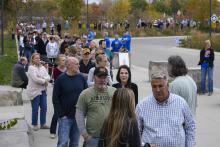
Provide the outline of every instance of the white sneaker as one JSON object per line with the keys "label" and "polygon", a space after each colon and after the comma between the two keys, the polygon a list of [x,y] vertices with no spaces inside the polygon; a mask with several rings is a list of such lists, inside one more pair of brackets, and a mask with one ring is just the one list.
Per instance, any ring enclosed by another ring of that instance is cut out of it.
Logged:
{"label": "white sneaker", "polygon": [[53,139],[57,138],[56,137],[56,134],[50,134],[50,138]]}

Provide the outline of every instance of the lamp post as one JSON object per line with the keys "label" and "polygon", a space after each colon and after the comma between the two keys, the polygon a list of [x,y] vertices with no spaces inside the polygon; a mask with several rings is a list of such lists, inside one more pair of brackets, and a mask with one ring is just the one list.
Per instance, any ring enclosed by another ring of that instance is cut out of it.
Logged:
{"label": "lamp post", "polygon": [[209,23],[209,35],[211,39],[212,28],[211,24],[212,26],[211,16],[212,18],[212,9],[211,11],[212,7],[212,2],[213,1],[209,0],[209,6],[210,10]]}
{"label": "lamp post", "polygon": [[86,29],[90,28],[89,27],[89,25],[88,22],[89,24],[88,19],[88,0],[87,0],[86,9]]}
{"label": "lamp post", "polygon": [[4,0],[2,0],[1,7],[1,55],[4,55],[4,25],[3,27],[4,23],[4,19],[3,21],[4,16],[3,18],[4,14]]}

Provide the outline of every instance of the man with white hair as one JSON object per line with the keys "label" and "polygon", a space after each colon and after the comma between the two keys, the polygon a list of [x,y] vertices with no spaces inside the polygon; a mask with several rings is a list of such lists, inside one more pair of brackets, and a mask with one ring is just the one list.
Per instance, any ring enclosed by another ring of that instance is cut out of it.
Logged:
{"label": "man with white hair", "polygon": [[168,82],[164,73],[159,72],[152,74],[151,79],[151,84],[153,95],[147,97],[142,102],[137,105],[136,110],[137,118],[139,126],[139,130],[141,135],[142,141],[144,145],[147,144],[152,146],[161,147],[195,147],[195,123],[193,115],[186,101],[181,97],[177,95],[170,93],[168,89]]}
{"label": "man with white hair", "polygon": [[59,125],[58,132],[58,140],[57,147],[78,147],[79,141],[80,136],[78,127],[77,126],[75,117],[76,105],[77,102],[80,94],[83,90],[87,88],[87,84],[85,78],[78,72],[79,70],[79,62],[77,58],[73,57],[68,57],[66,61],[66,65],[67,71],[59,76],[54,85],[53,94],[53,101],[54,109],[57,113],[59,117],[58,121]]}

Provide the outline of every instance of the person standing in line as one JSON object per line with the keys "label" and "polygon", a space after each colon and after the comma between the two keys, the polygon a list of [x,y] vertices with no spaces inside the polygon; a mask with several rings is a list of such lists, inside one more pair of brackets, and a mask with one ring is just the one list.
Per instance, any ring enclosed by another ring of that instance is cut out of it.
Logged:
{"label": "person standing in line", "polygon": [[[62,73],[66,72],[66,64],[65,66],[66,56],[64,54],[60,54],[60,56],[59,54],[56,60],[57,65],[58,66],[53,69],[53,77],[54,83],[57,79]],[[54,109],[54,113],[52,119],[50,129],[50,136],[53,140],[56,136],[56,131],[57,127],[58,115],[56,111],[56,109]]]}
{"label": "person standing in line", "polygon": [[57,58],[57,57],[59,53],[59,46],[58,41],[57,43],[54,36],[50,36],[49,42],[48,43],[46,47],[46,50],[47,56],[52,64],[54,64],[55,58]]}
{"label": "person standing in line", "polygon": [[139,133],[138,124],[136,119],[135,108],[134,94],[133,91],[127,88],[120,88],[115,91],[112,99],[112,103],[110,111],[108,116],[105,121],[101,130],[101,133],[98,147],[141,147],[140,135]]}
{"label": "person standing in line", "polygon": [[21,88],[27,89],[26,88],[28,84],[28,78],[26,74],[25,67],[26,66],[28,62],[26,57],[20,57],[19,61],[14,65],[12,72],[12,79],[11,83],[12,87],[16,87]]}
{"label": "person standing in line", "polygon": [[110,49],[111,45],[111,43],[110,39],[108,35],[108,32],[103,32],[103,40],[104,40],[106,44],[106,48],[109,49]]}
{"label": "person standing in line", "polygon": [[195,82],[191,77],[187,75],[188,70],[184,61],[180,56],[170,56],[168,59],[168,68],[167,68],[169,76],[175,79],[169,84],[169,88],[170,92],[178,95],[184,98],[185,99],[194,115],[194,116],[196,115],[197,99],[197,87]]}
{"label": "person standing in line", "polygon": [[129,32],[125,32],[124,35],[123,35],[121,40],[122,44],[122,48],[125,48],[130,54],[131,50],[131,34],[130,36]]}
{"label": "person standing in line", "polygon": [[127,88],[131,89],[134,93],[135,97],[134,96],[135,100],[135,107],[138,103],[138,87],[135,83],[131,82],[131,72],[130,68],[126,65],[123,65],[119,67],[116,77],[116,80],[119,82],[112,85],[112,86],[116,88]]}
{"label": "person standing in line", "polygon": [[119,40],[119,37],[116,33],[115,37],[115,41],[114,39],[111,44],[112,49],[111,51],[113,54],[113,58],[114,56],[112,63],[113,61],[113,67],[118,68],[119,64],[119,60],[118,62],[119,58],[119,53],[122,46],[121,40]]}
{"label": "person standing in line", "polygon": [[41,31],[46,32],[47,24],[45,20],[44,20],[42,24],[42,28],[43,30]]}
{"label": "person standing in line", "polygon": [[213,77],[214,61],[214,57],[215,57],[214,53],[214,49],[212,48],[210,40],[206,40],[205,43],[205,47],[200,52],[200,60],[198,64],[199,65],[201,65],[201,93],[203,96],[206,92],[206,77],[208,73],[208,96],[211,96],[213,93]]}
{"label": "person standing in line", "polygon": [[38,111],[39,107],[41,108],[40,113],[40,128],[43,129],[48,129],[50,128],[46,125],[46,121],[47,103],[47,97],[46,90],[50,77],[45,67],[41,65],[40,60],[40,54],[38,53],[33,53],[33,54],[31,58],[31,65],[29,66],[27,75],[28,75],[27,95],[30,99],[31,100],[32,112],[32,120],[33,130],[35,131],[39,130],[38,123]]}
{"label": "person standing in line", "polygon": [[61,23],[59,21],[56,27],[58,28],[56,28],[58,33],[58,35],[61,39],[62,38],[61,34],[62,26],[61,28]]}
{"label": "person standing in line", "polygon": [[103,53],[105,52],[99,51],[101,52],[97,52],[96,59],[96,66],[91,68],[89,71],[87,81],[88,86],[91,87],[95,84],[94,76],[94,72],[96,67],[103,67],[107,69],[108,73],[107,79],[107,83],[108,85],[112,85],[112,79],[110,75],[110,71],[107,66],[108,60],[105,54]]}
{"label": "person standing in line", "polygon": [[168,82],[164,73],[159,72],[151,74],[151,84],[153,95],[149,96],[136,106],[136,113],[140,132],[143,144],[146,144],[157,147],[195,147],[195,133],[196,127],[194,118],[192,113],[187,103],[183,98],[179,96],[169,92],[168,87]]}
{"label": "person standing in line", "polygon": [[79,67],[80,73],[82,73],[86,80],[87,80],[89,71],[91,68],[95,67],[95,63],[93,62],[92,62],[90,54],[90,50],[89,48],[86,48],[82,49],[82,58],[79,63],[80,65],[80,69]]}
{"label": "person standing in line", "polygon": [[[100,135],[101,128],[106,117],[108,116],[111,105],[112,98],[113,94],[116,89],[107,85],[107,80],[108,72],[106,68],[102,67],[96,67],[94,71],[94,79],[95,83],[94,86],[90,87],[82,92],[80,95],[79,99],[76,106],[76,119],[80,132],[84,139],[84,141],[85,147],[97,147]],[[86,123],[85,125],[85,121],[86,119]]]}
{"label": "person standing in line", "polygon": [[53,97],[52,97],[54,108],[57,113],[58,117],[58,125],[59,123],[58,132],[58,140],[57,147],[78,147],[79,143],[80,133],[79,135],[79,130],[77,126],[75,116],[76,108],[76,104],[78,100],[80,94],[83,90],[87,88],[87,84],[86,81],[82,75],[78,72],[79,70],[79,62],[77,58],[73,57],[67,57],[66,62],[66,68],[67,68],[66,72],[60,75],[55,82],[53,92]]}

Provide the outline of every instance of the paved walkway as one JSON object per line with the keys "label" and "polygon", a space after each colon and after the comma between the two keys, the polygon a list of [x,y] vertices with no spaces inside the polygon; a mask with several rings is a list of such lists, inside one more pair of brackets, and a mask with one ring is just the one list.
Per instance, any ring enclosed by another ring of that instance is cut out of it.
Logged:
{"label": "paved walkway", "polygon": [[[205,147],[218,146],[219,142],[218,141],[220,138],[220,114],[219,116],[220,110],[220,91],[219,89],[215,89],[214,94],[210,97],[209,97],[205,95],[202,96],[198,95],[198,104],[196,121],[197,123],[197,130],[196,139],[197,143],[196,147]],[[140,100],[148,95],[152,94],[150,84],[148,81],[148,70],[140,67],[132,66],[131,70],[132,72],[132,81],[136,83],[138,85],[139,91],[139,102]],[[57,138],[55,139],[50,139],[49,135],[49,130],[40,130],[36,132],[34,132],[34,141],[35,147],[55,147],[57,142]],[[50,125],[51,119],[53,114],[52,97],[52,85],[49,85],[48,90],[48,105],[47,120],[47,124]],[[28,123],[31,124],[31,106],[29,101],[28,100],[24,90],[23,97],[26,101],[24,105],[25,111],[25,116]],[[114,71],[114,75],[115,77],[117,71],[115,69]],[[82,138],[80,142],[82,143]],[[82,146],[81,144],[78,146]]]}

